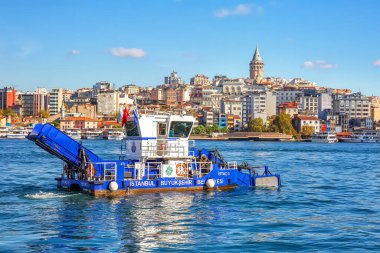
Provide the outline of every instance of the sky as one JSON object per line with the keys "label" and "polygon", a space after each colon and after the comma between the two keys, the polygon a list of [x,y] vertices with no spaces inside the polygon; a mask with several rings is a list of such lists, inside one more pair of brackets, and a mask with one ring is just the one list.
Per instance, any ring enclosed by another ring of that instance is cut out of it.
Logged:
{"label": "sky", "polygon": [[154,86],[162,84],[165,78],[174,70],[188,83],[195,74],[205,74],[211,78],[220,73],[232,78],[249,77],[249,63],[258,44],[265,66],[265,76],[291,78],[299,77],[315,82],[319,85],[334,88],[348,88],[369,95],[380,95],[380,1],[321,0],[317,1],[291,0],[245,1],[221,0],[34,0],[0,0],[0,86],[14,86],[17,90],[31,91],[38,87],[55,88],[62,87],[72,89],[88,87],[99,81],[110,81],[117,87],[132,83],[142,86]]}

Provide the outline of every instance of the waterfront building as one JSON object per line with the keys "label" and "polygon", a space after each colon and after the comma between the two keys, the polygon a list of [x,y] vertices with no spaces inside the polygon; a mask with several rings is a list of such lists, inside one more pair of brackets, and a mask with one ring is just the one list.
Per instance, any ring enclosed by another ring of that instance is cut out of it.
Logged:
{"label": "waterfront building", "polygon": [[0,110],[5,110],[9,108],[11,106],[15,104],[16,104],[16,90],[12,87],[5,87],[2,89],[0,89]]}
{"label": "waterfront building", "polygon": [[202,74],[198,74],[196,75],[190,79],[190,84],[196,86],[209,86],[210,84],[210,82],[209,77],[206,76]]}
{"label": "waterfront building", "polygon": [[313,116],[305,115],[295,115],[293,118],[292,122],[295,130],[299,133],[302,131],[303,126],[309,126],[313,128],[315,134],[316,133],[320,132],[320,121],[317,117]]}
{"label": "waterfront building", "polygon": [[62,93],[64,103],[65,102],[70,101],[71,99],[75,93],[74,91],[70,90],[64,89]]}
{"label": "waterfront building", "polygon": [[220,110],[221,106],[221,101],[223,97],[223,95],[219,93],[217,87],[213,86],[204,86],[203,88],[202,86],[201,95],[202,99],[201,100],[201,106],[206,107],[212,107],[216,110]]}
{"label": "waterfront building", "polygon": [[98,128],[98,125],[99,121],[95,119],[91,118],[83,117],[67,117],[63,119],[61,119],[60,128],[61,130],[74,129],[94,129]]}
{"label": "waterfront building", "polygon": [[323,112],[326,110],[332,110],[332,104],[333,100],[332,99],[332,95],[328,93],[319,93],[318,96],[318,100],[317,104],[318,108],[318,117],[321,118],[323,117]]}
{"label": "waterfront building", "polygon": [[48,111],[49,107],[49,97],[47,92],[46,89],[42,88],[37,88],[35,93],[28,92],[23,94],[21,94],[22,104],[22,116],[39,116],[40,111],[45,110],[43,111]]}
{"label": "waterfront building", "polygon": [[350,118],[365,118],[370,117],[370,102],[368,98],[363,95],[359,92],[360,93],[355,93],[347,95],[335,95],[333,102],[333,107],[334,113],[341,114],[345,114]]}
{"label": "waterfront building", "polygon": [[239,120],[242,113],[242,101],[239,99],[234,99],[236,100],[230,99],[223,99],[222,101],[222,105],[221,112],[228,115],[239,116]]}
{"label": "waterfront building", "polygon": [[[86,104],[76,104],[70,107],[68,113],[75,115],[82,116],[88,118],[96,118],[96,106],[97,105],[88,103]],[[64,114],[62,118],[66,117],[64,116]]]}
{"label": "waterfront building", "polygon": [[253,57],[249,65],[250,80],[251,79],[253,79],[254,83],[260,83],[264,78],[264,63],[259,52],[259,50],[257,46]]}
{"label": "waterfront building", "polygon": [[59,113],[62,106],[64,100],[63,95],[63,89],[61,88],[57,88],[59,89],[54,89],[48,94],[50,95],[49,102],[49,109],[50,115],[54,115]]}
{"label": "waterfront building", "polygon": [[278,114],[285,113],[291,115],[293,118],[293,116],[298,114],[299,113],[298,109],[298,105],[297,102],[282,102],[278,107]]}
{"label": "waterfront building", "polygon": [[227,116],[226,114],[222,114],[222,112],[219,116],[219,128],[223,128],[227,127]]}
{"label": "waterfront building", "polygon": [[218,84],[223,87],[222,88],[223,94],[227,95],[228,96],[242,96],[246,91],[247,90],[246,85],[243,78],[239,78],[237,79],[224,79]]}
{"label": "waterfront building", "polygon": [[108,115],[116,113],[119,111],[119,92],[117,91],[105,91],[107,92],[102,92],[98,94],[97,101],[97,112],[100,114],[104,114]]}
{"label": "waterfront building", "polygon": [[119,92],[120,91],[128,95],[135,95],[139,93],[140,91],[140,87],[134,84],[128,84],[130,85],[125,85],[119,88]]}
{"label": "waterfront building", "polygon": [[288,102],[300,102],[299,99],[301,97],[303,92],[295,89],[284,89],[282,90],[277,90],[276,93],[276,102],[277,106],[278,106],[283,103]]}
{"label": "waterfront building", "polygon": [[173,71],[170,75],[164,78],[165,85],[166,84],[167,84],[171,87],[175,87],[183,84],[184,83],[181,77],[178,76],[177,72]]}
{"label": "waterfront building", "polygon": [[93,91],[94,89],[95,93],[100,93],[98,92],[105,91],[114,90],[114,84],[106,81],[100,81],[93,85]]}
{"label": "waterfront building", "polygon": [[[263,118],[264,123],[268,119],[266,118],[271,116],[276,115],[276,96],[277,98],[276,92],[270,91],[271,90],[268,90],[264,91],[254,92],[250,94],[249,93],[251,100],[251,108],[250,110],[252,119],[261,117],[262,118]],[[267,116],[263,116],[263,114],[265,115]]]}
{"label": "waterfront building", "polygon": [[302,109],[303,114],[313,115],[317,116],[318,114],[318,95],[315,90],[305,90],[303,94],[302,92],[301,95],[298,100],[299,101],[300,109],[301,111]]}

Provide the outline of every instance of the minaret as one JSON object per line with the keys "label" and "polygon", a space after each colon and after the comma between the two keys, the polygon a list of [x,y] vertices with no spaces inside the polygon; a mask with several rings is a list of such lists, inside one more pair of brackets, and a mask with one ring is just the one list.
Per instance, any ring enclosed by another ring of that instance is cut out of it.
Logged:
{"label": "minaret", "polygon": [[258,46],[257,46],[253,57],[251,62],[250,63],[250,79],[254,79],[254,83],[260,83],[264,78],[264,64],[259,52]]}

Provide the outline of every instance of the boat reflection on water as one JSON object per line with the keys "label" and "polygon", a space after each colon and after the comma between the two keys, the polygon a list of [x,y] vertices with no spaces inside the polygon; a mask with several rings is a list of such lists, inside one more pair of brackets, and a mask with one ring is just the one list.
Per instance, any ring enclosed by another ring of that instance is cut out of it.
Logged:
{"label": "boat reflection on water", "polygon": [[175,244],[177,249],[181,247],[187,248],[190,243],[191,232],[190,228],[187,224],[195,220],[195,216],[189,209],[193,204],[194,194],[184,193],[166,193],[162,194],[157,194],[136,196],[128,199],[132,205],[130,210],[123,214],[128,216],[129,224],[124,224],[124,229],[122,239],[124,242],[123,249],[136,250],[141,250],[163,248],[172,248]]}

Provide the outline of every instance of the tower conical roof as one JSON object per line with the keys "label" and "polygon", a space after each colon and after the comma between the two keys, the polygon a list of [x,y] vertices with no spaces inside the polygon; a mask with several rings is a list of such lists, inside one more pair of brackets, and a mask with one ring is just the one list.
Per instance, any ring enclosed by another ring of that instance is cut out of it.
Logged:
{"label": "tower conical roof", "polygon": [[253,57],[252,62],[258,62],[263,63],[263,61],[259,52],[258,46],[257,46]]}

